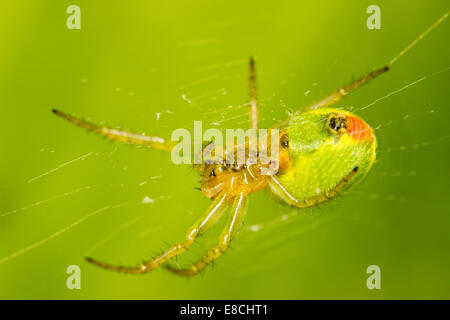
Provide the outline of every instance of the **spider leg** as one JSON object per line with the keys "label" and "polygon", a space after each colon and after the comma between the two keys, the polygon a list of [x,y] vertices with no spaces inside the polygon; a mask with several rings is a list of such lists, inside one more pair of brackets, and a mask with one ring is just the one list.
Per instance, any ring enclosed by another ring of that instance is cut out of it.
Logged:
{"label": "spider leg", "polygon": [[268,178],[268,185],[272,192],[275,194],[286,203],[290,205],[298,207],[300,203],[300,201],[293,196],[281,183],[275,175],[269,175]]}
{"label": "spider leg", "polygon": [[297,199],[286,189],[275,175],[268,176],[268,184],[272,192],[273,192],[281,199],[286,203],[293,206],[300,208],[305,208],[313,206],[326,201],[334,197],[355,175],[359,168],[355,166],[345,177],[332,188],[329,190],[320,194],[306,199],[300,200]]}
{"label": "spider leg", "polygon": [[77,118],[73,116],[58,110],[52,108],[52,112],[58,116],[78,126],[86,129],[89,131],[96,133],[105,137],[112,140],[120,141],[136,145],[144,145],[149,146],[155,149],[167,151],[171,151],[173,147],[172,141],[167,141],[163,138],[154,136],[149,136],[138,134],[103,126],[97,125]]}
{"label": "spider leg", "polygon": [[[326,97],[314,104],[295,112],[292,116],[296,116],[303,112],[308,110],[312,110],[324,107],[327,107],[339,101],[349,94],[357,89],[364,84],[384,73],[390,69],[390,65],[388,65],[381,68],[379,68],[350,83],[334,91]],[[270,128],[285,128],[288,124],[291,117],[283,121],[275,124]]]}
{"label": "spider leg", "polygon": [[246,214],[248,201],[247,193],[241,192],[235,199],[225,227],[220,236],[218,245],[211,249],[196,263],[185,269],[178,269],[169,265],[165,268],[176,274],[186,276],[192,276],[197,274],[202,271],[205,267],[219,257],[225,252],[229,245],[236,235],[243,221]]}
{"label": "spider leg", "polygon": [[390,69],[388,65],[375,70],[352,82],[334,91],[329,95],[318,102],[306,108],[306,110],[311,110],[315,109],[329,106],[337,102],[353,91],[357,89],[364,84],[384,73]]}
{"label": "spider leg", "polygon": [[258,127],[258,111],[256,95],[256,78],[255,63],[253,57],[250,58],[249,67],[250,70],[249,75],[249,102],[250,124],[250,128],[253,129],[257,129]]}
{"label": "spider leg", "polygon": [[142,274],[154,270],[163,264],[168,260],[184,252],[191,246],[195,239],[209,229],[220,219],[228,205],[227,199],[228,195],[227,193],[223,193],[215,199],[197,222],[190,228],[188,230],[186,234],[185,240],[177,243],[163,251],[161,254],[150,260],[142,262],[140,265],[134,266],[118,266],[98,261],[89,257],[86,258],[87,261],[97,266],[107,270],[125,273]]}
{"label": "spider leg", "polygon": [[306,108],[306,110],[311,110],[332,105],[344,97],[364,84],[384,73],[389,70],[393,63],[395,62],[415,45],[422,39],[432,30],[443,21],[447,18],[449,13],[447,12],[437,21],[410,44],[394,58],[385,66],[377,69],[352,82],[347,85],[336,90],[326,97],[320,101]]}

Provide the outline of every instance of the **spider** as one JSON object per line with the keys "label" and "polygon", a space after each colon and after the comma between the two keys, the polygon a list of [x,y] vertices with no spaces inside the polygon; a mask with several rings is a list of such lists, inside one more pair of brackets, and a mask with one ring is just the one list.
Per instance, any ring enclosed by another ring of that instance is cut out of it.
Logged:
{"label": "spider", "polygon": [[[208,162],[193,166],[202,176],[201,192],[213,201],[203,214],[187,231],[184,240],[178,242],[151,259],[134,266],[117,266],[88,257],[87,261],[104,269],[123,273],[144,274],[156,269],[171,259],[188,250],[195,240],[214,226],[225,213],[227,208],[231,206],[225,226],[219,237],[217,245],[206,252],[200,260],[188,267],[180,269],[170,265],[165,265],[167,269],[179,275],[190,276],[196,275],[225,252],[237,234],[246,214],[249,194],[265,188],[275,198],[288,205],[299,208],[307,208],[332,199],[338,194],[345,193],[365,177],[376,159],[377,142],[374,132],[370,126],[358,116],[347,111],[330,107],[335,103],[364,84],[389,70],[389,66],[385,66],[369,73],[355,81],[336,90],[320,101],[294,114],[287,120],[274,126],[279,128],[279,153],[275,156],[279,162],[279,170],[271,174],[262,174],[262,170],[268,166],[257,159],[256,163],[242,165]],[[53,113],[76,125],[110,139],[137,145],[143,145],[170,152],[174,147],[173,142],[160,137],[137,134],[109,127],[97,125],[80,119],[66,113],[53,109]],[[258,129],[258,108],[256,96],[256,77],[254,61],[251,57],[249,65],[249,106],[250,124],[252,129]]]}

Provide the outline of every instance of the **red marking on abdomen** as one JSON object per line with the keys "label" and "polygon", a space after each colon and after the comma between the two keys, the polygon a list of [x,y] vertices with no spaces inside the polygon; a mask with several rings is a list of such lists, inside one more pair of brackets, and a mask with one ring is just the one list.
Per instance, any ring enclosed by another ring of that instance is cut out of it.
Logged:
{"label": "red marking on abdomen", "polygon": [[373,133],[371,128],[362,120],[359,117],[355,116],[351,116],[349,117],[348,118],[349,122],[347,127],[347,131],[350,136],[354,139],[357,140],[362,140],[373,136]]}

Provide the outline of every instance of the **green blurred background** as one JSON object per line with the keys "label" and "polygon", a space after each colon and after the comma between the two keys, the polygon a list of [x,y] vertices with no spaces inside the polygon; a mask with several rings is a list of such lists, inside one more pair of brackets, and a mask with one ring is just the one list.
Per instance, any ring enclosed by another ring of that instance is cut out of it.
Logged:
{"label": "green blurred background", "polygon": [[[135,264],[183,237],[186,229],[210,203],[197,189],[199,178],[191,167],[173,165],[168,154],[106,141],[55,117],[49,109],[57,108],[82,117],[136,131],[170,137],[173,128],[192,129],[194,120],[204,120],[204,127],[233,128],[247,127],[247,60],[252,55],[256,58],[262,125],[267,126],[323,96],[331,90],[389,61],[448,10],[447,1],[372,1],[167,1],[19,1],[0,3],[0,104],[2,119],[0,131],[0,298],[98,299],[349,299],[450,298],[449,173],[449,41],[450,21],[445,21],[395,64],[392,70],[338,104],[342,108],[351,108],[376,128],[380,146],[378,160],[367,180],[348,195],[311,210],[296,211],[274,202],[263,192],[251,195],[246,223],[228,253],[202,275],[187,280],[161,270],[140,277],[107,272],[87,264],[82,258],[87,254],[112,263]],[[189,264],[213,244],[220,230],[220,225],[177,261],[182,265]],[[373,264],[381,266],[381,290],[366,289],[366,268]],[[81,266],[81,290],[66,289],[66,268],[70,265]],[[81,7],[81,30],[66,29],[67,7],[73,3]],[[367,7],[373,3],[381,7],[381,30],[366,29]],[[362,110],[358,110],[382,97],[427,76],[422,80]],[[107,206],[112,207],[98,214],[88,215]]]}

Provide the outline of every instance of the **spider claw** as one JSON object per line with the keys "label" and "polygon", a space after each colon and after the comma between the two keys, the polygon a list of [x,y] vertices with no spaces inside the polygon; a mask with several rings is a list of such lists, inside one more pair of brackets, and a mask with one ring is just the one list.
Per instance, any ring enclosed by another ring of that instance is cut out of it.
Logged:
{"label": "spider claw", "polygon": [[101,262],[90,257],[85,257],[85,261],[89,263],[97,266],[101,267],[104,265]]}
{"label": "spider claw", "polygon": [[90,263],[93,263],[94,259],[90,257],[85,257],[85,260]]}

